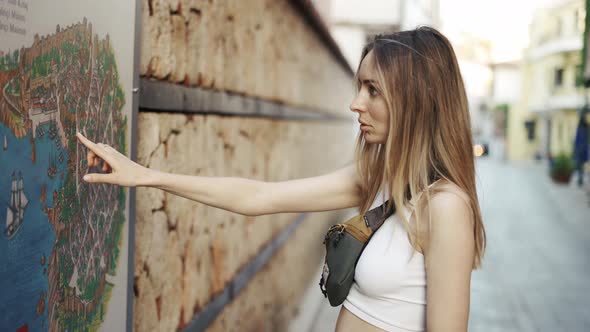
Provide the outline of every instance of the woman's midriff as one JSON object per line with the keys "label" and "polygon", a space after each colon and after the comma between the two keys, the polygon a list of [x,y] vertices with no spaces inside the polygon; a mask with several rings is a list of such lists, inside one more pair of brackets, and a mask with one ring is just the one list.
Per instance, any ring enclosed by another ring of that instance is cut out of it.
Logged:
{"label": "woman's midriff", "polygon": [[348,310],[342,305],[338,317],[336,324],[335,332],[356,332],[360,331],[367,332],[382,332],[385,331],[370,324],[356,316]]}

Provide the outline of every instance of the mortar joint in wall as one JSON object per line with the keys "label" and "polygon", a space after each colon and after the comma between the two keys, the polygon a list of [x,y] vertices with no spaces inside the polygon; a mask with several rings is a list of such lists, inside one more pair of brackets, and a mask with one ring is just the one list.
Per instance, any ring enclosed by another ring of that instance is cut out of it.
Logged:
{"label": "mortar joint in wall", "polygon": [[181,16],[182,18],[181,11],[181,5],[179,5],[176,9],[172,9],[171,7],[170,12],[171,16]]}
{"label": "mortar joint in wall", "polygon": [[150,273],[150,269],[147,263],[148,262],[144,262],[143,266],[143,270],[146,274],[146,278],[147,276],[149,279]]}
{"label": "mortar joint in wall", "polygon": [[174,128],[169,132],[165,139],[159,142],[159,143],[150,154],[151,155],[147,158],[146,167],[150,168],[149,167],[151,163],[152,158],[155,154],[158,149],[163,145],[164,145],[165,151],[165,156],[167,156],[167,145],[168,141],[172,135],[177,136],[182,132],[178,129]]}
{"label": "mortar joint in wall", "polygon": [[181,307],[179,321],[179,323],[177,327],[177,330],[181,330],[185,328],[187,324],[184,317],[184,307]]}
{"label": "mortar joint in wall", "polygon": [[[189,242],[185,243],[183,252],[180,256],[182,267],[182,275],[185,275],[186,267],[186,263],[187,251],[189,247],[188,243]],[[184,289],[184,278],[181,279],[182,285],[182,289]]]}
{"label": "mortar joint in wall", "polygon": [[133,287],[134,295],[136,298],[139,297],[139,291],[138,282],[139,278],[138,276],[134,276],[134,280]]}
{"label": "mortar joint in wall", "polygon": [[176,220],[176,223],[172,223],[170,218],[167,215],[167,221],[168,231],[169,233],[173,231],[177,230],[177,226],[178,220]]}
{"label": "mortar joint in wall", "polygon": [[246,139],[250,139],[250,134],[245,131],[246,130],[240,129],[239,131],[239,135],[245,137]]}
{"label": "mortar joint in wall", "polygon": [[159,206],[161,207],[155,208],[151,210],[152,214],[155,214],[157,212],[162,212],[166,213],[166,212],[163,206]]}
{"label": "mortar joint in wall", "polygon": [[197,303],[195,303],[193,307],[193,315],[195,315],[202,310],[201,305],[200,305]]}
{"label": "mortar joint in wall", "polygon": [[152,214],[154,214],[158,212],[163,212],[166,216],[167,218],[167,210],[166,212],[167,200],[166,193],[165,193],[162,200],[161,201],[161,205],[157,208],[155,208],[151,210]]}
{"label": "mortar joint in wall", "polygon": [[156,302],[157,316],[159,322],[161,319],[161,295],[160,295],[155,299]]}
{"label": "mortar joint in wall", "polygon": [[153,16],[154,12],[153,7],[153,0],[147,0],[148,6],[149,16]]}
{"label": "mortar joint in wall", "polygon": [[178,221],[174,225],[171,221],[172,218],[170,217],[169,212],[167,208],[167,205],[168,193],[165,193],[162,202],[161,210],[164,214],[165,215],[167,228],[169,233],[176,230]]}

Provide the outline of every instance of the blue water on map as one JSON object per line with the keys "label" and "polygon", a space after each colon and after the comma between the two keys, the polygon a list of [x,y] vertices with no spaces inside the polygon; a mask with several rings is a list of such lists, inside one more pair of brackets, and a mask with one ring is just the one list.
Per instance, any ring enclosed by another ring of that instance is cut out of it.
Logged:
{"label": "blue water on map", "polygon": [[[50,140],[48,124],[41,126],[45,133],[42,137],[37,136],[35,140],[36,150],[36,163],[31,162],[32,149],[29,134],[23,138],[17,139],[7,127],[0,123],[0,331],[14,331],[27,323],[29,331],[44,331],[48,329],[47,310],[48,278],[47,273],[50,255],[55,241],[55,232],[46,215],[42,210],[43,206],[53,207],[53,192],[58,191],[63,186],[67,161],[67,151],[62,147],[60,138]],[[22,173],[24,193],[29,201],[24,213],[24,220],[16,234],[10,239],[4,234],[13,173]],[[63,162],[55,157],[58,173],[52,180],[46,173],[50,162],[50,150],[55,155],[63,154]],[[41,315],[37,315],[37,305],[42,291],[45,295],[45,305]],[[46,185],[46,202],[41,202],[42,185]],[[6,134],[8,145],[7,151],[2,148]],[[40,264],[45,255],[44,265]]]}

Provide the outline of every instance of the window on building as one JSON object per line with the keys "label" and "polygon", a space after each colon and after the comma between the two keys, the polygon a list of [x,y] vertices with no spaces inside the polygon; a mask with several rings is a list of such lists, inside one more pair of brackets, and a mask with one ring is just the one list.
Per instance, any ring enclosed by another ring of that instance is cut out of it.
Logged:
{"label": "window on building", "polygon": [[579,64],[575,66],[575,86],[578,87],[582,87],[584,84],[583,71],[582,73],[583,68],[581,64]]}
{"label": "window on building", "polygon": [[575,22],[576,28],[578,32],[583,32],[585,28],[585,10],[582,8],[578,8],[575,12]]}
{"label": "window on building", "polygon": [[535,139],[536,120],[529,120],[524,123],[527,133],[527,140],[530,141],[534,141]]}
{"label": "window on building", "polygon": [[556,28],[556,36],[558,37],[562,36],[563,23],[561,18],[558,17],[557,19]]}
{"label": "window on building", "polygon": [[554,72],[554,87],[561,87],[563,83],[563,79],[564,69],[562,68],[556,68]]}

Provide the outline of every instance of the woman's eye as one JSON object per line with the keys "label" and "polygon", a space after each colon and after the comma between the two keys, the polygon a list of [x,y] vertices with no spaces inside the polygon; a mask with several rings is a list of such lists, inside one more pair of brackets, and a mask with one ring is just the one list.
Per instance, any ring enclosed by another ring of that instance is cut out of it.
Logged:
{"label": "woman's eye", "polygon": [[376,90],[373,86],[369,86],[369,94],[372,96],[377,96],[378,94],[377,88]]}

